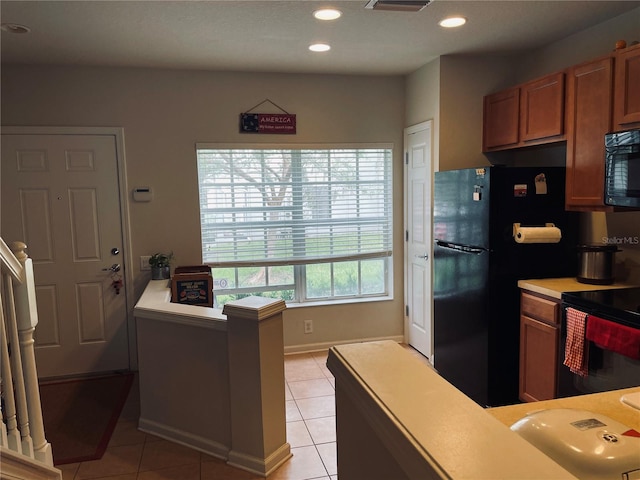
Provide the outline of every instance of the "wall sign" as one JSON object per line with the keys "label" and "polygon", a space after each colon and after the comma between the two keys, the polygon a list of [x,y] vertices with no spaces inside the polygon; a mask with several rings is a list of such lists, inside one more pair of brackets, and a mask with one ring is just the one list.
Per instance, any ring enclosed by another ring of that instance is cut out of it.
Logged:
{"label": "wall sign", "polygon": [[[267,99],[247,111],[240,114],[240,133],[273,134],[296,134],[296,114],[290,114],[280,107]],[[252,113],[250,111],[267,102],[269,102],[285,113]]]}

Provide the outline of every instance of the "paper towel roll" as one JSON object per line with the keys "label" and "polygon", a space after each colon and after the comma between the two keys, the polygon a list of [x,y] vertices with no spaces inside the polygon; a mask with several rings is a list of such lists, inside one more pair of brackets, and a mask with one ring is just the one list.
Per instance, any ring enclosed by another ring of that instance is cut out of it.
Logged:
{"label": "paper towel roll", "polygon": [[561,231],[558,227],[546,226],[544,227],[521,227],[517,229],[514,237],[517,243],[558,243],[562,237]]}

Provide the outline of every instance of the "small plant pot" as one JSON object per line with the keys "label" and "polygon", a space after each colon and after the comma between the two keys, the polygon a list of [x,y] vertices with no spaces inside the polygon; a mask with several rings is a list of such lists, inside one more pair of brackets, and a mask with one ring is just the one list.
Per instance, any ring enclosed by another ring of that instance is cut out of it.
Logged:
{"label": "small plant pot", "polygon": [[170,277],[170,266],[166,265],[168,266],[156,267],[151,267],[151,278],[152,280],[156,280],[169,279]]}

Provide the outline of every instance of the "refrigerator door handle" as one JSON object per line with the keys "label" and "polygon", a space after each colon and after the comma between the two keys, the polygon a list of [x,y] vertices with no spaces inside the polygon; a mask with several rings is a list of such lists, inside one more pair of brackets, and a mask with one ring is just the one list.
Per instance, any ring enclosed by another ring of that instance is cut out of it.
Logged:
{"label": "refrigerator door handle", "polygon": [[435,242],[437,246],[458,251],[465,253],[476,254],[480,254],[487,251],[485,248],[466,245],[457,244],[443,241],[437,239]]}

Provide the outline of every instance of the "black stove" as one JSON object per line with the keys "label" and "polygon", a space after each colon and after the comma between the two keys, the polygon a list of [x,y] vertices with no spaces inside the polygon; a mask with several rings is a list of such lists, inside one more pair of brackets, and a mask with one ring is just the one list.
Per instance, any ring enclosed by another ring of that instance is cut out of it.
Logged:
{"label": "black stove", "polygon": [[571,306],[590,314],[636,328],[640,328],[640,288],[629,288],[625,289],[613,289],[589,291],[569,292],[562,293],[562,299],[566,306]]}

